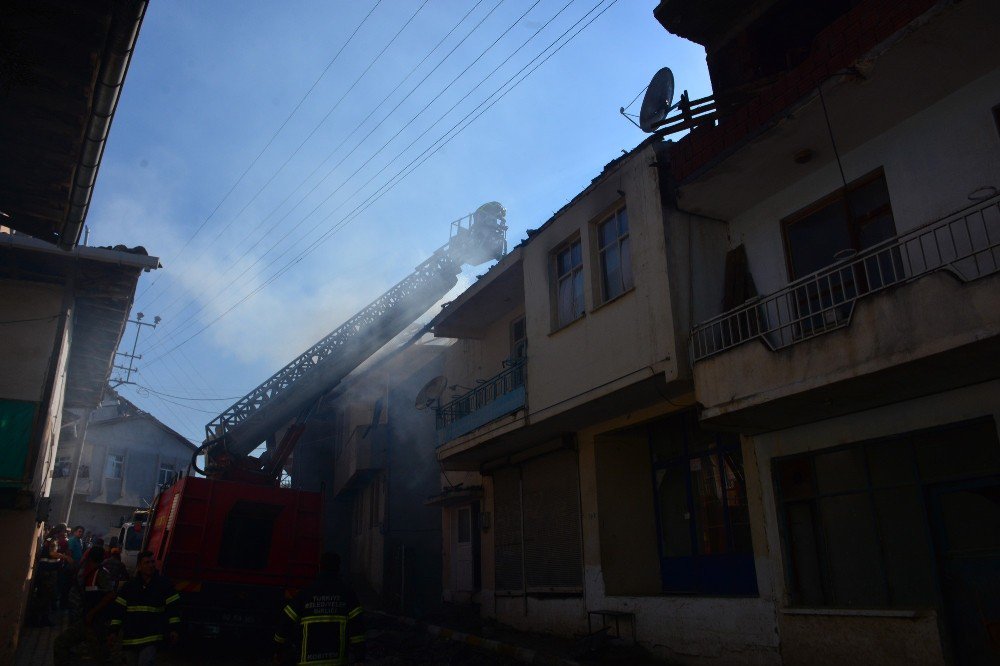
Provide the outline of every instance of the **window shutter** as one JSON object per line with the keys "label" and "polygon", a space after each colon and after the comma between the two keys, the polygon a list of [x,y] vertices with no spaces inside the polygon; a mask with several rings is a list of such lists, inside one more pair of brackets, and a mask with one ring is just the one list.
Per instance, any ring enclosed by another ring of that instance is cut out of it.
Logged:
{"label": "window shutter", "polygon": [[524,506],[523,547],[528,591],[543,592],[582,592],[582,554],[579,499],[577,454],[575,450],[563,450],[523,463],[523,498]]}
{"label": "window shutter", "polygon": [[499,591],[519,591],[523,590],[520,482],[520,470],[516,467],[497,470],[494,475],[495,551],[495,589]]}

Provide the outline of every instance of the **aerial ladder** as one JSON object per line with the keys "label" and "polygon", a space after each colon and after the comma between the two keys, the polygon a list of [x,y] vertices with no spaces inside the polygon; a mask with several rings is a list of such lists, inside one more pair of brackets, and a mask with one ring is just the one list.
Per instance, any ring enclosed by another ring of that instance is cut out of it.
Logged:
{"label": "aerial ladder", "polygon": [[[451,223],[449,240],[409,275],[281,369],[206,425],[206,440],[193,455],[192,464],[195,470],[210,477],[275,484],[303,429],[311,409],[322,395],[334,387],[353,370],[423,314],[453,287],[464,265],[477,265],[500,258],[506,251],[506,211],[500,203],[489,201],[470,214]],[[259,457],[249,455],[274,435],[275,431],[290,422],[281,440]],[[205,460],[203,468],[197,462],[202,454]]]}
{"label": "aerial ladder", "polygon": [[[312,580],[316,574],[323,534],[321,493],[281,487],[279,477],[318,401],[364,361],[414,322],[455,285],[464,265],[477,265],[502,257],[506,250],[505,209],[493,201],[452,223],[449,239],[413,272],[206,425],[206,440],[193,454],[192,467],[204,476],[189,474],[161,490],[153,500],[149,528],[144,534],[142,549],[151,551],[160,570],[173,580],[180,594],[187,625],[211,635],[224,631],[257,632],[268,627],[283,599]],[[257,458],[251,454],[263,443],[271,442],[278,431],[285,430],[279,442]]]}

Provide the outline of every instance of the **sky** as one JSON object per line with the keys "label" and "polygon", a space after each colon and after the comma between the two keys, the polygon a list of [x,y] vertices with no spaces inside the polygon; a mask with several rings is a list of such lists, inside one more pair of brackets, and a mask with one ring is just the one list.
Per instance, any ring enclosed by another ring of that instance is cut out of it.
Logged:
{"label": "sky", "polygon": [[[404,277],[448,240],[450,223],[492,200],[505,206],[511,247],[576,195],[611,161],[648,136],[618,113],[621,106],[637,115],[643,90],[656,70],[669,65],[678,87],[696,98],[711,94],[703,48],[669,34],[651,16],[656,0],[298,0],[294,2],[162,0],[149,4],[118,106],[87,220],[90,245],[141,245],[164,266],[141,277],[133,312],[162,321],[141,331],[132,381],[119,392],[185,436],[200,443],[207,422]],[[444,302],[456,296],[489,266],[468,267]],[[129,326],[121,349],[130,351],[135,331]]]}

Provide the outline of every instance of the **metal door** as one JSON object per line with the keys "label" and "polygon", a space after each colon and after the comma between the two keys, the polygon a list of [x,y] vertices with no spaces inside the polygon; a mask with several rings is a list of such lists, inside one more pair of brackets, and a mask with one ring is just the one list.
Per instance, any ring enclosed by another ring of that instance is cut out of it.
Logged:
{"label": "metal door", "polygon": [[941,571],[945,629],[956,663],[974,665],[1000,663],[1000,478],[995,477],[938,486],[929,492],[931,518]]}

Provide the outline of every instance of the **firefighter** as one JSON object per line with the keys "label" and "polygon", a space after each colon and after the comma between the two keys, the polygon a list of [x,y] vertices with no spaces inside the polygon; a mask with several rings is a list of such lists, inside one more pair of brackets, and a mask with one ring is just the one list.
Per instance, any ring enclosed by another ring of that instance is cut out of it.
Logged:
{"label": "firefighter", "polygon": [[320,572],[316,581],[298,593],[282,610],[274,638],[277,648],[275,658],[276,663],[292,663],[301,666],[336,666],[363,663],[365,642],[361,607],[352,589],[339,578],[340,558],[336,553],[326,552],[320,557]]}
{"label": "firefighter", "polygon": [[90,659],[97,663],[104,663],[105,657],[104,644],[106,640],[105,612],[116,596],[113,582],[103,567],[103,553],[93,548],[83,560],[75,593],[70,595],[75,598],[79,617],[63,632],[55,640],[53,646],[53,659],[56,666],[73,664],[72,653],[73,648],[81,643],[87,643]]}
{"label": "firefighter", "polygon": [[152,552],[142,551],[137,556],[137,574],[121,586],[112,608],[111,632],[113,637],[121,630],[121,645],[127,656],[130,664],[145,666],[155,663],[158,646],[166,640],[173,645],[179,640],[179,605],[180,597],[169,580],[157,573]]}

